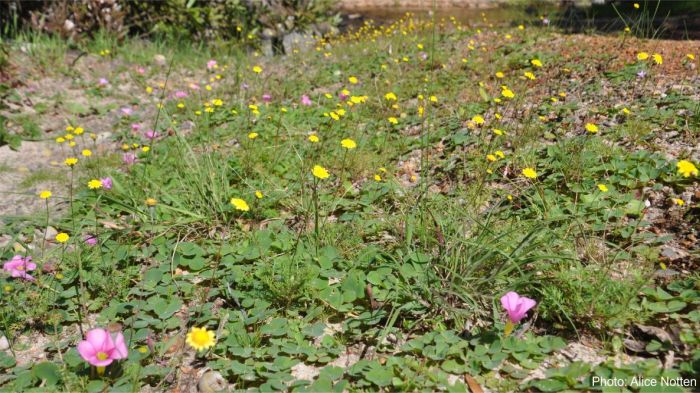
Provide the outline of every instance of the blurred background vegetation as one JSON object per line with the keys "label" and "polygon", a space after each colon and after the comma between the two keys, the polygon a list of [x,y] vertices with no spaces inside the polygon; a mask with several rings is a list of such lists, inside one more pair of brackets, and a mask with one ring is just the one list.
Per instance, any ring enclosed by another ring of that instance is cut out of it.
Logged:
{"label": "blurred background vegetation", "polygon": [[339,21],[338,15],[333,12],[334,0],[175,0],[149,1],[102,0],[3,0],[0,4],[0,34],[6,37],[15,35],[27,28],[78,40],[102,32],[122,38],[127,35],[149,37],[162,35],[192,38],[197,40],[234,39],[252,41],[258,38],[280,38],[292,32],[318,33],[323,34],[333,30]]}

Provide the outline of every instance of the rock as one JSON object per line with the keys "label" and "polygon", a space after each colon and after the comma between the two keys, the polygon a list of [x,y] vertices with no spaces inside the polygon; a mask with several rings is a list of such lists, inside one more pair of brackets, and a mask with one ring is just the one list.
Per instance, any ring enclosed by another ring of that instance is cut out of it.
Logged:
{"label": "rock", "polygon": [[202,376],[199,381],[197,385],[198,391],[204,393],[211,393],[216,392],[223,391],[227,390],[228,386],[227,382],[219,372],[215,371],[206,371]]}
{"label": "rock", "polygon": [[7,340],[6,336],[2,336],[1,338],[0,336],[0,351],[5,351],[9,349],[10,347],[8,339]]}
{"label": "rock", "polygon": [[153,60],[156,65],[163,66],[166,64],[166,59],[164,55],[160,54],[156,54],[153,59]]}
{"label": "rock", "polygon": [[298,380],[302,380],[313,381],[320,373],[320,369],[316,367],[307,365],[303,363],[299,363],[291,368],[291,374],[294,378]]}
{"label": "rock", "polygon": [[662,247],[661,252],[661,256],[668,258],[669,261],[674,261],[685,258],[689,255],[686,251],[679,248],[674,247],[666,245]]}
{"label": "rock", "polygon": [[50,226],[49,225],[46,229],[45,235],[44,238],[46,240],[53,240],[58,233],[56,229]]}

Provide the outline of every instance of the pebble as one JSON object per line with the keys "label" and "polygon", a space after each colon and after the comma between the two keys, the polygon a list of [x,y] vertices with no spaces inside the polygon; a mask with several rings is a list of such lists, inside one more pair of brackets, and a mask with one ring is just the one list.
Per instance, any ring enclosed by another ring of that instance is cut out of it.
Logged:
{"label": "pebble", "polygon": [[10,347],[8,339],[7,340],[6,336],[2,336],[1,338],[0,336],[0,351],[5,351],[9,349]]}

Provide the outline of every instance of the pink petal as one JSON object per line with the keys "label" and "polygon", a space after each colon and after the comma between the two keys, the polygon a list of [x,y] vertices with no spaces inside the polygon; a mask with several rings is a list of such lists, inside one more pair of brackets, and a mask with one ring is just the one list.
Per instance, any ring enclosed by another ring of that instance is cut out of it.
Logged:
{"label": "pink petal", "polygon": [[128,357],[128,352],[123,334],[120,332],[116,334],[114,342],[115,346],[115,350],[112,355],[112,359],[122,359]]}
{"label": "pink petal", "polygon": [[87,341],[80,341],[77,346],[77,350],[83,359],[92,364],[92,360],[96,360],[96,353],[97,352],[91,343]]}
{"label": "pink petal", "polygon": [[105,348],[105,344],[108,343],[109,335],[104,329],[96,328],[89,331],[87,334],[86,342],[87,341],[90,343],[96,351],[103,351],[110,348]]}

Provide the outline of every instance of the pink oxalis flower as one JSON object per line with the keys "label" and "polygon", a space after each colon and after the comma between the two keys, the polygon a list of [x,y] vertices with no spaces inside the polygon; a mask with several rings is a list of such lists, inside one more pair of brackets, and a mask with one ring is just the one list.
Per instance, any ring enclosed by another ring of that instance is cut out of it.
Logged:
{"label": "pink oxalis flower", "polygon": [[269,94],[263,94],[262,97],[263,102],[268,103],[270,103],[272,99],[271,95]]}
{"label": "pink oxalis flower", "polygon": [[218,67],[217,61],[212,59],[207,62],[207,68],[210,70],[214,69]]}
{"label": "pink oxalis flower", "polygon": [[114,337],[107,331],[100,328],[96,328],[88,331],[86,339],[78,343],[77,349],[82,358],[90,364],[99,367],[106,367],[115,360],[126,358],[128,353],[123,334],[119,331]]}
{"label": "pink oxalis flower", "polygon": [[129,153],[131,152],[127,153],[124,153],[122,157],[123,162],[128,165],[131,165],[135,163],[137,159],[136,155],[133,153]]}
{"label": "pink oxalis flower", "polygon": [[86,235],[84,238],[84,240],[85,244],[89,246],[93,246],[97,244],[97,239],[95,236],[91,235]]}
{"label": "pink oxalis flower", "polygon": [[312,104],[312,102],[308,95],[303,95],[301,98],[301,104],[305,106],[311,106]]}
{"label": "pink oxalis flower", "polygon": [[505,294],[501,299],[501,303],[507,312],[508,318],[505,330],[506,335],[509,335],[512,331],[515,325],[527,316],[527,312],[534,307],[538,303],[534,300],[526,297],[522,297],[517,293],[512,291]]}
{"label": "pink oxalis flower", "polygon": [[106,178],[101,178],[100,181],[103,189],[107,190],[111,190],[113,186],[113,182],[111,178],[109,177],[104,177]]}
{"label": "pink oxalis flower", "polygon": [[31,262],[31,256],[23,257],[20,255],[15,255],[11,260],[4,263],[3,268],[6,272],[10,273],[11,277],[18,278],[22,278],[26,280],[33,281],[35,278],[26,272],[35,270],[37,266],[35,263]]}

